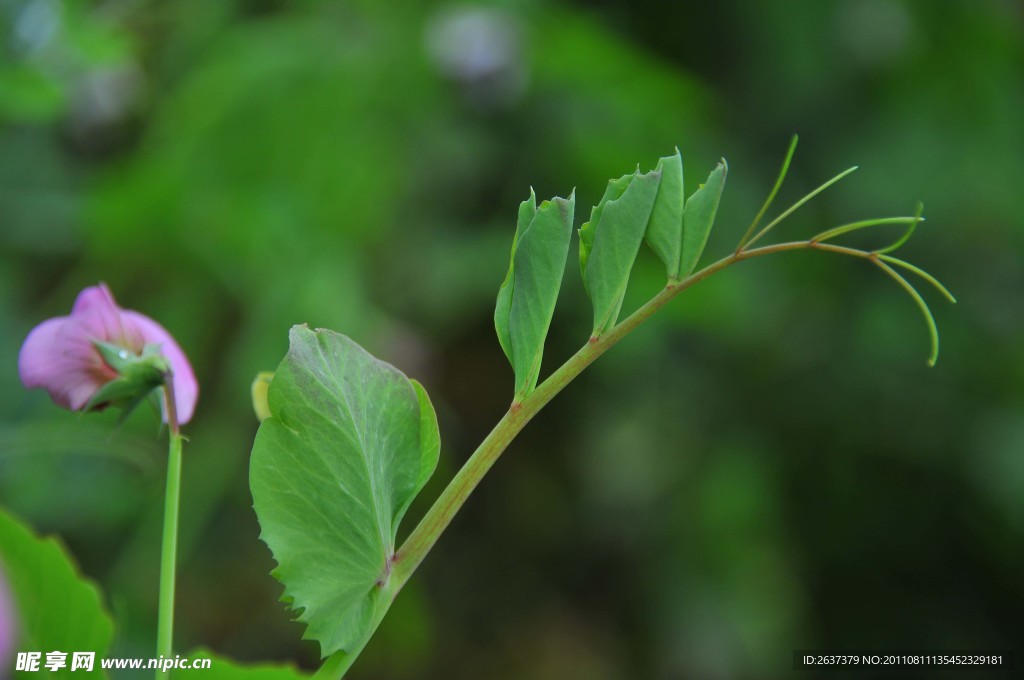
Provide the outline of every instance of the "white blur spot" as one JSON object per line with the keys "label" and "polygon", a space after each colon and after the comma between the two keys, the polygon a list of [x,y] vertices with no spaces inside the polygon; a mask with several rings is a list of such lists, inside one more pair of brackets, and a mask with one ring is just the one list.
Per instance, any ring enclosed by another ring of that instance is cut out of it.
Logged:
{"label": "white blur spot", "polygon": [[61,27],[61,10],[57,0],[29,0],[17,14],[13,24],[13,43],[16,50],[25,55],[30,55],[43,51],[53,40]]}
{"label": "white blur spot", "polygon": [[520,97],[526,86],[526,76],[523,55],[523,29],[517,17],[505,10],[487,7],[459,7],[445,9],[436,14],[426,27],[425,44],[431,60],[441,74],[459,84],[468,101],[482,108],[497,108],[508,106]]}

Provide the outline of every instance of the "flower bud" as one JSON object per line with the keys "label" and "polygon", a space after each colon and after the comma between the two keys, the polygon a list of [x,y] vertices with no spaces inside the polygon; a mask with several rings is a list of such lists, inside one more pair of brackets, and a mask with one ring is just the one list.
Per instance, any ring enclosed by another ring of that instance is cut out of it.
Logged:
{"label": "flower bud", "polygon": [[271,416],[268,397],[269,392],[269,388],[274,376],[274,372],[259,372],[251,385],[251,395],[253,407],[258,420],[261,422]]}
{"label": "flower bud", "polygon": [[44,388],[56,404],[74,411],[96,410],[115,405],[129,410],[151,395],[158,394],[165,423],[168,418],[165,398],[154,391],[170,377],[177,421],[181,425],[191,419],[198,396],[198,384],[186,356],[172,336],[159,324],[142,314],[120,308],[106,285],[102,284],[84,289],[77,298],[70,315],[47,320],[31,330],[19,353],[19,375],[26,388]]}

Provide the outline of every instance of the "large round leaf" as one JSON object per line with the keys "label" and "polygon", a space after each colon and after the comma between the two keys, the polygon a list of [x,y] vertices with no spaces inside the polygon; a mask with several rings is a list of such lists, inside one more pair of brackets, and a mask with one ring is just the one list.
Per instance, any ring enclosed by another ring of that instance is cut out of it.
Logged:
{"label": "large round leaf", "polygon": [[263,537],[279,565],[274,574],[285,586],[284,599],[300,612],[299,619],[308,625],[306,636],[320,642],[322,655],[358,649],[376,626],[393,597],[389,582],[399,521],[436,466],[440,445],[435,413],[423,388],[387,363],[375,359],[352,340],[334,332],[297,326],[290,333],[290,351],[276,372],[269,390],[270,417],[262,422],[252,452],[250,483]]}

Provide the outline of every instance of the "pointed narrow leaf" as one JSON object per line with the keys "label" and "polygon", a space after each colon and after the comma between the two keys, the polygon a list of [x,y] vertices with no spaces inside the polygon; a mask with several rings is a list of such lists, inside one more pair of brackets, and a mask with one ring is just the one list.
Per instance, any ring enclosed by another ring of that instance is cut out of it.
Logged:
{"label": "pointed narrow leaf", "polygon": [[535,194],[531,186],[530,197],[520,205],[516,231],[514,235],[509,266],[506,276],[499,290],[495,313],[495,325],[500,344],[509,362],[513,361],[512,343],[509,327],[509,319],[511,312],[512,297],[514,288],[514,266],[515,254],[520,235],[527,230],[537,211]]}
{"label": "pointed narrow leaf", "polygon": [[683,236],[679,273],[682,278],[693,272],[705,248],[715,218],[727,175],[727,163],[723,159],[711,173],[706,182],[690,197],[685,206]]}
{"label": "pointed narrow leaf", "polygon": [[[71,652],[93,652],[98,657],[106,657],[113,638],[113,624],[104,607],[98,588],[80,575],[76,566],[64,547],[54,538],[39,538],[28,527],[0,509],[0,567],[5,575],[16,610],[18,641],[16,650],[41,652],[60,651],[69,653],[67,666],[52,673],[44,671],[46,677],[76,678],[85,670],[70,671]],[[97,660],[91,673],[96,677],[106,676]],[[4,673],[11,669],[0,668],[0,677],[8,677]]]}
{"label": "pointed narrow leaf", "polygon": [[499,292],[495,315],[495,325],[499,340],[514,369],[516,398],[521,400],[535,388],[539,375],[544,346],[564,272],[571,235],[575,201],[574,193],[568,198],[554,198],[535,207],[535,199],[531,192],[531,198],[521,205],[509,272]]}
{"label": "pointed narrow leaf", "polygon": [[591,217],[579,230],[580,241],[579,254],[581,273],[586,291],[590,295],[586,272],[590,254],[593,248],[595,234],[605,207],[610,202],[619,199],[637,176],[637,171],[609,181],[603,196],[597,205],[592,208]]}
{"label": "pointed narrow leaf", "polygon": [[661,158],[656,169],[662,172],[657,195],[645,236],[649,245],[658,257],[666,264],[668,279],[673,280],[678,278],[681,257],[684,205],[683,164],[678,148],[675,155]]}
{"label": "pointed narrow leaf", "polygon": [[593,210],[591,219],[581,230],[581,265],[587,290],[594,308],[594,336],[599,335],[614,326],[620,311],[630,273],[646,231],[658,192],[662,172],[657,169],[648,173],[625,177],[610,183],[603,199]]}
{"label": "pointed narrow leaf", "polygon": [[252,452],[250,484],[263,538],[278,564],[274,574],[285,587],[283,599],[299,612],[299,620],[307,624],[306,637],[319,641],[322,655],[358,648],[373,631],[391,602],[390,573],[399,521],[436,466],[440,444],[436,416],[422,387],[388,364],[374,358],[352,340],[337,333],[297,326],[290,333],[290,351],[276,372],[269,389],[270,417],[261,423]]}

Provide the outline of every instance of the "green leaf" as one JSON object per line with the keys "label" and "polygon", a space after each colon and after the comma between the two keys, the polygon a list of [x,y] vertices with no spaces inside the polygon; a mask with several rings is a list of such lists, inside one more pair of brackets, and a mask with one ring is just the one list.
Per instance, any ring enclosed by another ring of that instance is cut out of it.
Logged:
{"label": "green leaf", "polygon": [[662,174],[660,168],[645,174],[634,173],[610,182],[603,198],[593,210],[590,221],[581,228],[580,260],[586,289],[591,298],[594,310],[593,336],[597,336],[614,326],[619,314],[631,271],[652,214]]}
{"label": "green leaf", "polygon": [[579,255],[582,279],[586,290],[590,295],[586,272],[590,254],[593,248],[595,234],[605,207],[609,202],[617,200],[621,197],[636,176],[636,172],[609,181],[604,195],[597,205],[592,209],[591,218],[578,231],[580,239]]}
{"label": "green leaf", "polygon": [[575,193],[568,198],[554,198],[536,207],[536,200],[531,190],[531,197],[521,205],[512,251],[510,268],[499,292],[495,314],[495,325],[499,340],[514,369],[516,399],[521,399],[534,390],[539,376],[544,344],[553,314],[564,271],[571,234],[575,203]]}
{"label": "green leaf", "polygon": [[683,278],[693,272],[703,252],[714,221],[724,186],[728,167],[724,158],[711,173],[706,182],[690,197],[685,206],[683,224],[684,224],[679,273]]}
{"label": "green leaf", "polygon": [[655,253],[666,265],[669,280],[674,280],[678,278],[681,257],[683,226],[684,204],[683,166],[681,156],[677,148],[675,155],[661,158],[656,169],[661,172],[661,181],[645,236],[648,244]]}
{"label": "green leaf", "polygon": [[350,339],[334,332],[295,326],[290,333],[290,351],[280,365],[269,388],[270,417],[261,423],[251,457],[250,484],[263,538],[279,564],[273,575],[285,585],[283,599],[299,612],[298,619],[307,624],[305,637],[317,640],[325,657],[337,651],[359,649],[381,620],[393,597],[390,577],[399,521],[436,467],[440,445],[436,416],[423,387],[390,365],[374,358]]}
{"label": "green leaf", "polygon": [[495,324],[500,344],[510,363],[514,362],[512,345],[511,332],[509,326],[514,285],[514,270],[515,254],[520,235],[526,232],[537,212],[536,196],[531,186],[530,198],[522,202],[519,209],[516,231],[514,235],[509,266],[506,276],[499,290],[495,313]]}
{"label": "green leaf", "polygon": [[210,659],[210,667],[205,669],[197,668],[177,669],[173,670],[173,679],[194,677],[201,680],[308,680],[311,676],[290,665],[273,663],[244,664],[216,655],[206,649],[201,649],[189,654],[187,658],[193,661],[199,659]]}
{"label": "green leaf", "polygon": [[67,652],[67,666],[53,674],[43,669],[47,677],[79,677],[85,670],[71,671],[72,652],[92,652],[96,654],[92,674],[104,676],[98,659],[106,656],[113,637],[113,623],[105,610],[98,588],[80,575],[72,559],[62,544],[54,538],[41,538],[7,512],[0,510],[0,563],[13,595],[20,635],[16,650],[42,653],[41,668],[49,651]]}

